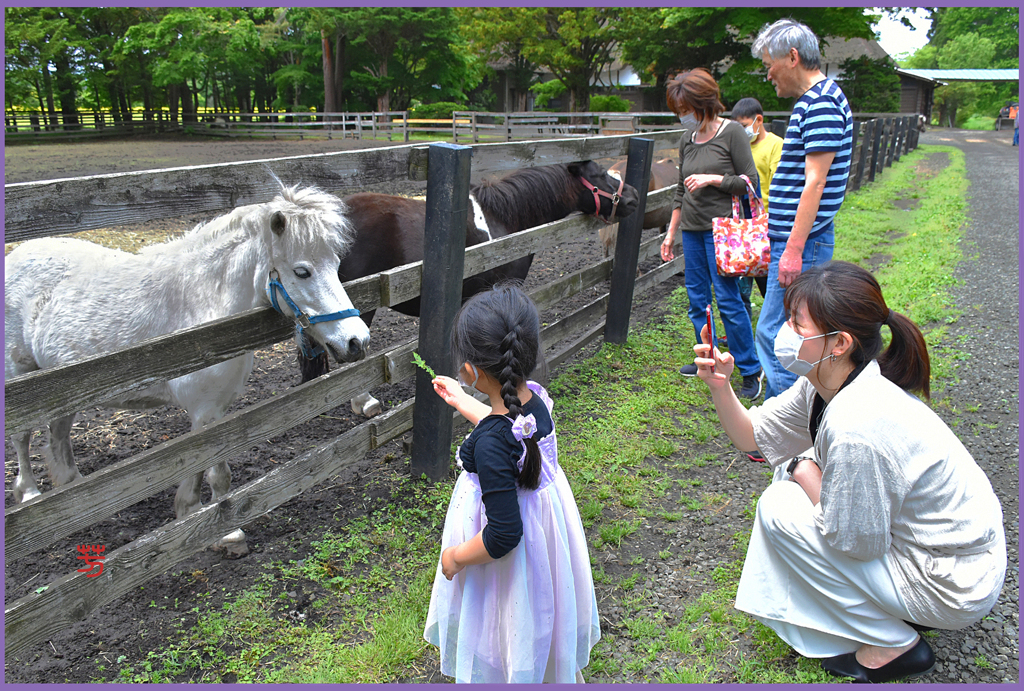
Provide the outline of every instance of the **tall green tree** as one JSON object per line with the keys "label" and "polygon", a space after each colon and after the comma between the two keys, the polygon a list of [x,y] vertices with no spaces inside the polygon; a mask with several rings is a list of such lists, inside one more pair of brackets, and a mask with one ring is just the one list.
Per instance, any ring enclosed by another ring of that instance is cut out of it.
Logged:
{"label": "tall green tree", "polygon": [[524,55],[524,47],[536,32],[533,21],[524,21],[529,10],[525,8],[476,8],[456,8],[456,15],[460,21],[460,29],[472,48],[487,61],[496,62],[503,65],[509,88],[515,101],[506,105],[506,109],[515,112],[526,111],[530,88],[537,80],[538,65]]}
{"label": "tall green tree", "polygon": [[1019,9],[1015,7],[941,7],[932,10],[932,25],[929,31],[930,44],[938,49],[966,34],[974,34],[991,42],[994,49],[990,64],[984,67],[999,68],[1013,68],[1019,66]]}
{"label": "tall green tree", "polygon": [[618,43],[620,8],[528,8],[519,15],[528,31],[528,38],[523,42],[522,53],[524,58],[549,69],[564,85],[569,95],[569,112],[585,112],[589,110],[591,83],[612,60],[612,50]]}
{"label": "tall green tree", "polygon": [[873,38],[872,25],[878,18],[859,7],[822,8],[801,8],[747,7],[739,8],[672,7],[668,8],[628,8],[622,11],[622,58],[635,67],[647,83],[655,85],[663,102],[666,80],[676,73],[698,67],[707,68],[718,80],[727,106],[746,96],[757,97],[766,110],[780,110],[789,107],[790,100],[778,100],[770,84],[766,83],[760,59],[749,54],[751,42],[762,27],[782,18],[792,18],[809,26],[823,43],[830,36],[846,38]]}
{"label": "tall green tree", "polygon": [[[968,82],[951,82],[935,91],[935,102],[939,109],[940,124],[963,125],[970,116],[983,111],[995,95],[997,89],[990,83]],[[972,32],[959,35],[948,41],[937,50],[937,64],[940,69],[976,69],[985,68],[991,65],[996,51],[995,43]]]}

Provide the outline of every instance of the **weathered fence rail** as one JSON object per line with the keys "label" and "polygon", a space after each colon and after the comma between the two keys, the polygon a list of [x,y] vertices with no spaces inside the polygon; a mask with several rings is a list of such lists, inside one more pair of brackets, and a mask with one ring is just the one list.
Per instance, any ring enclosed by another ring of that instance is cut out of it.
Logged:
{"label": "weathered fence rail", "polygon": [[[382,383],[400,381],[414,375],[411,353],[419,341],[412,341],[345,367],[94,473],[82,480],[5,510],[5,559],[16,559],[46,547],[253,445],[342,404],[354,395]],[[15,652],[36,644],[203,548],[221,536],[252,521],[411,427],[414,405],[411,400],[221,498],[218,502],[123,546],[106,557],[103,577],[85,580],[81,572],[66,576],[5,606],[6,651]],[[292,336],[291,325],[267,308],[148,341],[125,350],[5,382],[6,433],[36,426],[52,415],[70,413],[134,388],[178,376]],[[210,185],[238,164],[200,167],[7,186],[5,241],[112,225],[111,218],[129,224],[153,217],[154,206],[170,216],[186,207],[146,201],[167,198],[177,189],[189,195],[189,172]],[[427,152],[416,147],[333,154],[328,164],[317,156],[270,161],[276,173],[288,181],[311,169],[323,171],[330,190],[351,188],[360,171],[378,177],[371,163],[384,160],[385,168],[418,180],[428,175]],[[627,137],[511,145],[481,145],[472,149],[474,174],[534,165],[623,155],[631,145]],[[469,248],[463,255],[463,275],[471,275],[597,229],[599,220],[576,216]],[[540,287],[532,293],[541,310],[597,285],[619,270],[634,275],[637,260],[657,254],[660,238],[639,245],[639,229],[624,228],[619,240],[635,237],[631,266],[622,268],[621,259],[605,260]],[[360,310],[396,304],[422,293],[423,276],[438,273],[417,263],[347,283],[345,287]],[[611,293],[547,326],[542,341],[554,349],[551,359],[556,365],[601,334],[606,306],[617,299]],[[267,169],[253,166],[236,189],[220,189],[221,195],[197,194],[214,210],[271,199],[277,190],[256,178]],[[630,293],[646,290],[681,270],[680,259],[629,283]],[[54,203],[63,196],[66,214],[47,228],[36,221],[48,203],[34,198],[33,191]],[[138,194],[113,210],[103,208],[111,185]],[[671,203],[671,187],[650,195],[648,208]],[[634,160],[626,175],[635,177],[642,164]],[[582,329],[584,334],[563,347],[560,342]],[[449,437],[440,451],[447,462]],[[100,207],[92,214],[80,210]]]}

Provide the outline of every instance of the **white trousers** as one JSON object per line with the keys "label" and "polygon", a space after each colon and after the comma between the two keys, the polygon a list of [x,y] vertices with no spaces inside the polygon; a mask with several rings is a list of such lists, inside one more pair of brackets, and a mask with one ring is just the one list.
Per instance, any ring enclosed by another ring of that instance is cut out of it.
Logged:
{"label": "white trousers", "polygon": [[759,499],[748,550],[738,588],[736,608],[752,615],[774,630],[788,644],[803,656],[811,658],[829,657],[855,651],[864,644],[886,647],[897,647],[911,644],[919,634],[903,621],[911,617],[892,577],[887,556],[866,562],[850,558],[827,545],[812,517],[813,505],[803,489],[779,466],[774,481]]}

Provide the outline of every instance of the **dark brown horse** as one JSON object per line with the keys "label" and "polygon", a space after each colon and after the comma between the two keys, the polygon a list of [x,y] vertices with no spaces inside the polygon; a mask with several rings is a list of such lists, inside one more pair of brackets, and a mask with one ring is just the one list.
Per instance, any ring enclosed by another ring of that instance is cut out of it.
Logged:
{"label": "dark brown horse", "polygon": [[[466,238],[467,247],[560,219],[578,211],[614,222],[632,213],[640,201],[635,189],[619,182],[593,161],[520,169],[497,181],[483,183],[471,189]],[[355,230],[351,251],[340,260],[339,277],[345,282],[409,263],[422,261],[426,207],[425,201],[374,193],[357,193],[345,199],[348,210],[346,215]],[[463,280],[463,301],[505,279],[525,279],[533,259],[533,254]],[[328,372],[326,357],[306,358],[301,349],[298,356],[303,383]],[[419,317],[421,300],[417,297],[392,307],[396,312]],[[371,324],[375,311],[371,310],[361,315],[367,326]],[[620,199],[616,207],[610,197],[618,192]],[[595,195],[585,182],[601,191],[601,196]]]}
{"label": "dark brown horse", "polygon": [[[678,183],[678,168],[670,158],[652,162],[649,188],[650,192]],[[672,209],[671,205],[645,212],[643,229],[662,228],[670,222]],[[612,225],[599,230],[599,237],[604,249],[604,256],[608,257],[617,240],[617,225]],[[626,158],[611,166],[608,170],[609,175],[618,179],[624,178],[626,170]]]}

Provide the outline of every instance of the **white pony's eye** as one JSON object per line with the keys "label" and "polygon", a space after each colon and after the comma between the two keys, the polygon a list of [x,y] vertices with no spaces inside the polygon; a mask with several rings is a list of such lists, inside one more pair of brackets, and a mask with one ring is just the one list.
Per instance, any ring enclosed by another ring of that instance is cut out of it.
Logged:
{"label": "white pony's eye", "polygon": [[294,273],[298,278],[303,279],[308,279],[312,275],[310,271],[304,267],[298,267],[294,269]]}

